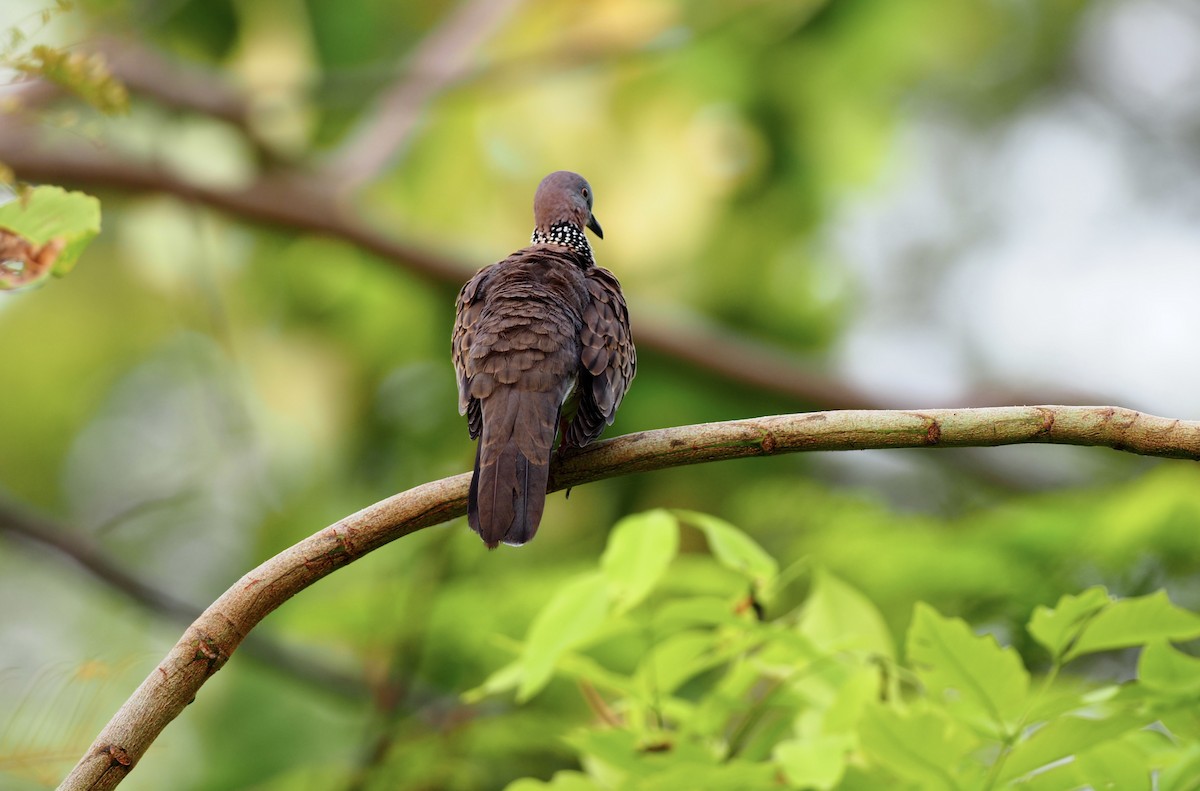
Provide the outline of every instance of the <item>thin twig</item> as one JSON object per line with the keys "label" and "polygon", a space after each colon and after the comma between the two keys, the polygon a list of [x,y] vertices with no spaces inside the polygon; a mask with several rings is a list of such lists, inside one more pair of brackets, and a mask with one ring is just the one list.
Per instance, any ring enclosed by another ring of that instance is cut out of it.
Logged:
{"label": "thin twig", "polygon": [[[68,559],[109,588],[116,591],[146,610],[182,623],[192,623],[202,612],[202,608],[189,603],[137,577],[114,562],[88,535],[70,531],[46,519],[4,503],[0,503],[0,534],[6,534],[32,545],[53,550],[60,557]],[[362,678],[328,666],[316,659],[280,644],[263,635],[253,635],[247,641],[245,647],[248,656],[272,668],[325,691],[360,700],[367,696],[368,689]]]}
{"label": "thin twig", "polygon": [[[551,491],[615,476],[727,459],[805,451],[887,448],[994,446],[1027,443],[1103,446],[1142,455],[1200,460],[1200,422],[1161,418],[1118,407],[1033,406],[950,410],[817,412],[662,429],[624,436],[588,447],[555,461],[551,475]],[[470,474],[466,473],[417,486],[348,516],[273,557],[245,575],[205,611],[113,717],[62,784],[58,791],[101,791],[114,788],[130,772],[160,732],[193,700],[204,682],[225,664],[239,644],[266,615],[292,596],[341,567],[398,538],[464,514]]]}

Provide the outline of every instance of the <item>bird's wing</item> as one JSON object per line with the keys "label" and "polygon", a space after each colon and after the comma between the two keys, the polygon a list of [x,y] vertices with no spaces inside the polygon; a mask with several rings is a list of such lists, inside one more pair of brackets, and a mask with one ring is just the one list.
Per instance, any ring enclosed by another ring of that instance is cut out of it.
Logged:
{"label": "bird's wing", "polygon": [[592,267],[587,270],[585,278],[589,299],[583,310],[580,340],[580,378],[578,384],[578,410],[563,440],[566,446],[581,447],[597,438],[606,426],[612,423],[616,412],[636,372],[636,352],[632,338],[627,307],[616,277],[604,268]]}
{"label": "bird's wing", "polygon": [[468,369],[468,358],[474,339],[474,333],[484,308],[483,285],[489,268],[482,269],[463,286],[456,301],[456,315],[452,335],[452,351],[453,363],[456,371],[459,400],[459,413],[467,415],[470,438],[478,438],[482,430],[482,416],[479,400],[470,396],[470,375]]}

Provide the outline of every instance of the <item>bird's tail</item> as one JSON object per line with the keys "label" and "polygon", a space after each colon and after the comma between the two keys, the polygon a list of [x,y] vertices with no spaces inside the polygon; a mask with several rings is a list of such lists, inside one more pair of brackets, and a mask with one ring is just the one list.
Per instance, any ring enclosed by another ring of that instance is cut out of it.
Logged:
{"label": "bird's tail", "polygon": [[560,403],[554,394],[520,391],[513,388],[499,388],[482,401],[483,431],[478,444],[474,472],[469,489],[468,522],[490,549],[502,542],[511,545],[521,545],[532,539],[537,530],[544,509],[551,451],[556,429]]}

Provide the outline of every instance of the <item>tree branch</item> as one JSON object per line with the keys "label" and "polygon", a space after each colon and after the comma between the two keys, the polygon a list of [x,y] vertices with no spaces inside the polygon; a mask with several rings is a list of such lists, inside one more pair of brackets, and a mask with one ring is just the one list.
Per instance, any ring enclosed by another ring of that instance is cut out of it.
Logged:
{"label": "tree branch", "polygon": [[[413,243],[397,239],[370,226],[312,177],[297,172],[264,176],[243,190],[221,190],[194,185],[165,170],[145,164],[123,160],[99,148],[40,145],[32,129],[18,130],[15,125],[0,128],[0,159],[23,180],[98,188],[160,192],[213,207],[240,219],[326,235],[351,243],[384,259],[388,264],[416,273],[437,284],[458,288],[478,267]],[[637,300],[630,300],[638,349],[660,353],[743,386],[797,400],[805,405],[851,409],[882,409],[896,405],[798,363],[794,352],[737,334],[675,308],[639,310]],[[1005,401],[1038,401],[1050,396],[1071,404],[1091,399],[1072,393],[1042,393],[1036,398],[987,392],[970,394],[962,401],[971,406],[986,406]]]}
{"label": "tree branch", "polygon": [[[457,288],[478,268],[379,232],[359,219],[359,215],[340,204],[329,191],[303,175],[264,176],[243,190],[221,190],[193,185],[163,169],[117,158],[107,151],[92,148],[38,145],[34,135],[0,127],[0,161],[8,165],[23,180],[99,188],[162,192],[227,212],[240,219],[329,235],[378,255],[392,265],[415,272],[433,282]],[[696,319],[676,328],[677,316],[670,321],[659,317],[663,311],[637,311],[634,303],[636,340],[640,349],[654,350],[743,385],[797,399],[804,404],[850,408],[878,408],[890,405],[840,382],[797,365],[794,356],[780,348],[754,341]]]}
{"label": "tree branch", "polygon": [[102,36],[88,40],[87,48],[102,53],[110,70],[130,91],[149,96],[167,107],[195,112],[225,121],[247,131],[251,131],[250,105],[241,89],[214,70],[186,64],[168,56],[132,37]]}
{"label": "tree branch", "polygon": [[[1103,446],[1143,455],[1200,460],[1200,421],[1171,420],[1117,407],[1031,406],[949,410],[814,412],[655,430],[604,441],[554,460],[550,483],[551,492],[614,476],[727,459],[805,451],[885,448],[994,446],[1027,443]],[[60,787],[58,791],[101,791],[114,788],[129,773],[162,729],[190,703],[204,682],[225,664],[239,644],[266,615],[292,596],[341,567],[398,538],[465,514],[469,472],[412,488],[350,515],[273,557],[242,577],[202,614],[113,717]]]}

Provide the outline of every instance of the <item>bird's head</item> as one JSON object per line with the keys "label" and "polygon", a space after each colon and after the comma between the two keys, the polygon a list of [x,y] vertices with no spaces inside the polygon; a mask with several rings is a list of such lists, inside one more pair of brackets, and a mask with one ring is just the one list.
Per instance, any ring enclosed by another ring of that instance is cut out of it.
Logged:
{"label": "bird's head", "polygon": [[593,231],[598,238],[603,238],[602,228],[592,213],[593,195],[589,183],[579,174],[568,171],[556,171],[544,177],[535,194],[534,203],[535,227],[537,231],[547,232],[556,226],[568,224],[582,231],[585,227]]}

